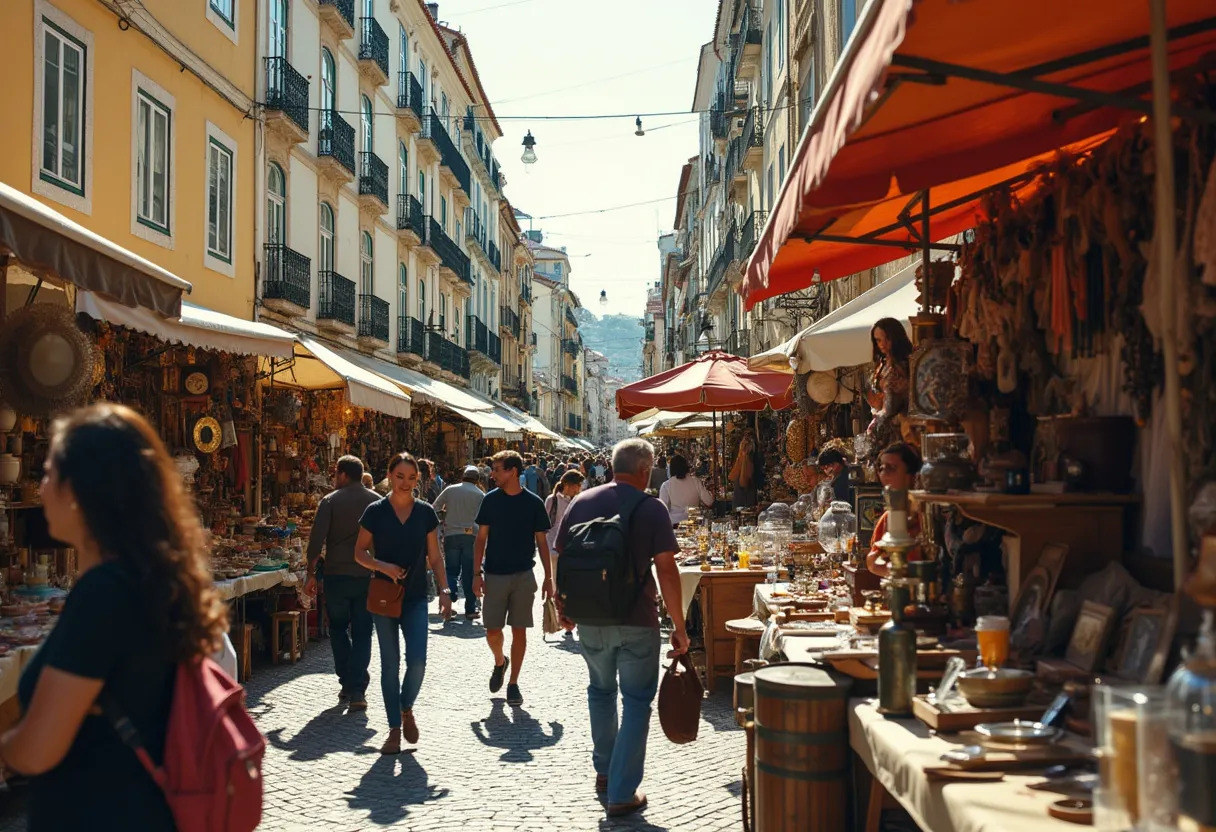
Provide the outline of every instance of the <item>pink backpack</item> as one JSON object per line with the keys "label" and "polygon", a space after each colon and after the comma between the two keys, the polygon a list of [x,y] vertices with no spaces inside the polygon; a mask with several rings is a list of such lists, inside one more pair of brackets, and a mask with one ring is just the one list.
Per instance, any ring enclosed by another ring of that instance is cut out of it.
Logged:
{"label": "pink backpack", "polygon": [[130,720],[117,709],[112,699],[103,696],[102,705],[123,742],[129,746],[164,793],[180,832],[244,832],[255,829],[261,821],[263,788],[261,766],[266,743],[244,706],[244,690],[208,657],[196,661],[179,663],[169,718],[163,766],[156,766]]}

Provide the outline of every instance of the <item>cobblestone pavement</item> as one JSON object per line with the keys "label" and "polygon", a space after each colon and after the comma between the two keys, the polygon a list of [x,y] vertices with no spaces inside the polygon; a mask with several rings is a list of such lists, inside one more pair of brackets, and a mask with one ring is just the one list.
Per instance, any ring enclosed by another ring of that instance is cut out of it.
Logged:
{"label": "cobblestone pavement", "polygon": [[[416,752],[383,758],[377,751],[388,729],[379,688],[378,655],[373,655],[368,711],[351,713],[339,706],[328,641],[312,642],[300,663],[258,667],[248,687],[248,704],[269,744],[264,767],[266,786],[263,830],[319,829],[354,830],[388,826],[420,832],[431,830],[585,832],[592,830],[722,830],[740,827],[740,769],[745,753],[745,737],[731,716],[730,691],[721,689],[704,703],[699,739],[679,747],[666,740],[654,714],[643,789],[650,806],[634,817],[609,821],[594,791],[586,697],[586,670],[575,639],[552,636],[544,643],[539,629],[532,630],[520,683],[526,703],[517,709],[504,704],[505,687],[497,696],[487,692],[491,660],[480,623],[458,618],[445,624],[432,614],[426,679],[415,711],[422,736]],[[0,831],[21,829],[19,794],[0,798]]]}

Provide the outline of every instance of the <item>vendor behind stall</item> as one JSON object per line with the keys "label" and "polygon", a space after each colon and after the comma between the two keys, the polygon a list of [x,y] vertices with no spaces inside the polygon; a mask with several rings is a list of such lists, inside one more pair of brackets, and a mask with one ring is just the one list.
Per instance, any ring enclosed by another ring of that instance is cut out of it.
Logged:
{"label": "vendor behind stall", "polygon": [[[911,490],[922,462],[916,450],[908,444],[900,442],[887,447],[880,453],[877,465],[878,478],[883,486],[895,490]],[[871,540],[871,549],[866,559],[867,569],[876,575],[885,576],[889,574],[890,568],[883,551],[877,547],[877,543],[887,531],[888,515],[885,511],[875,525]],[[909,512],[908,531],[912,537],[919,538],[922,530],[919,512]],[[920,547],[916,546],[908,552],[908,561],[917,561],[922,559]]]}
{"label": "vendor behind stall", "polygon": [[758,492],[762,485],[763,471],[763,456],[757,452],[754,437],[749,433],[742,436],[732,468],[729,474],[729,480],[733,486],[732,499],[732,509],[757,506]]}
{"label": "vendor behind stall", "polygon": [[824,475],[830,479],[834,495],[833,499],[853,504],[853,489],[849,483],[847,461],[843,453],[835,449],[828,449],[818,456],[818,463]]}

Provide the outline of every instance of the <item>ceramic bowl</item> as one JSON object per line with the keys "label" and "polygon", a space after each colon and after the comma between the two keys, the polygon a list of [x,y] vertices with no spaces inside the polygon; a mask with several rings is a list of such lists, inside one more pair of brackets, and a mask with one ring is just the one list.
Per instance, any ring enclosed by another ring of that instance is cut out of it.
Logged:
{"label": "ceramic bowl", "polygon": [[987,708],[1018,707],[1024,703],[1030,691],[1035,675],[1030,671],[1004,668],[993,671],[983,668],[978,668],[960,675],[958,683],[960,692],[972,707]]}

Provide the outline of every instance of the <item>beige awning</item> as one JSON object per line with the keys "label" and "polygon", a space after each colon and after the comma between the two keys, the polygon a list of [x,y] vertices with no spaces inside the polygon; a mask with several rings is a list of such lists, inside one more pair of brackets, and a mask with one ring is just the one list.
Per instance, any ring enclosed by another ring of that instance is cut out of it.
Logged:
{"label": "beige awning", "polygon": [[326,344],[312,337],[300,335],[298,339],[293,361],[283,366],[270,365],[267,370],[273,384],[304,389],[345,389],[348,401],[355,406],[366,408],[400,418],[409,418],[411,398],[399,385],[357,364],[354,352]]}
{"label": "beige awning", "polygon": [[181,295],[191,291],[191,284],[152,262],[95,233],[34,198],[0,181],[0,252],[10,253],[27,271],[54,284],[68,283],[85,290],[96,292],[126,307],[144,307],[168,318],[177,318],[181,310]]}

